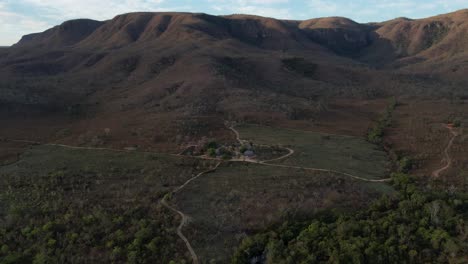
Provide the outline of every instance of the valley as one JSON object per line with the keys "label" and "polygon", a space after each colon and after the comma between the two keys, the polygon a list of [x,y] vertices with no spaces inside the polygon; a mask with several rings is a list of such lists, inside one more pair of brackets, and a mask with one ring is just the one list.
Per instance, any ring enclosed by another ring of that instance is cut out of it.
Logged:
{"label": "valley", "polygon": [[0,263],[236,263],[466,263],[468,259],[468,134],[468,52],[468,8],[454,12],[421,19],[398,18],[376,23],[360,23],[341,17],[288,20],[250,15],[215,15],[179,12],[140,12],[123,14],[104,21],[81,19],[67,21],[43,32],[26,35],[12,47],[0,47]]}

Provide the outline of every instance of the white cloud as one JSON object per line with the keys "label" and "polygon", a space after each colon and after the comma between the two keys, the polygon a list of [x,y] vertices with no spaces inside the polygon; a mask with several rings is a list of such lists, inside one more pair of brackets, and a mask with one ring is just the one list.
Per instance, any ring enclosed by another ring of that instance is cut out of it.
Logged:
{"label": "white cloud", "polygon": [[45,29],[50,27],[51,25],[46,22],[39,20],[26,16],[12,12],[7,9],[5,4],[0,4],[0,46],[7,46],[13,44],[18,41],[20,37],[26,34],[33,32],[43,31]]}
{"label": "white cloud", "polygon": [[250,14],[268,17],[271,17],[283,19],[288,19],[293,17],[291,10],[288,6],[289,0],[249,0],[251,1],[243,0],[209,0],[207,1],[214,4],[210,7],[220,13],[227,14],[239,13],[244,14]]}
{"label": "white cloud", "polygon": [[314,9],[313,11],[317,12],[326,13],[336,13],[340,7],[339,6],[336,2],[334,4],[332,1],[318,0],[311,0],[309,3],[310,8]]}
{"label": "white cloud", "polygon": [[293,17],[289,9],[281,9],[269,7],[261,7],[252,5],[248,5],[246,6],[240,6],[233,9],[234,13],[250,14],[268,17],[280,18],[284,19],[288,19]]}
{"label": "white cloud", "polygon": [[164,0],[125,0],[121,1],[115,0],[106,1],[92,0],[22,0],[33,8],[39,9],[44,12],[44,14],[50,18],[63,20],[75,18],[89,18],[102,20],[111,18],[118,14],[136,11],[160,11],[160,7]]}
{"label": "white cloud", "polygon": [[245,4],[260,5],[267,5],[278,4],[282,4],[289,3],[289,0],[253,0],[249,1],[237,1]]}

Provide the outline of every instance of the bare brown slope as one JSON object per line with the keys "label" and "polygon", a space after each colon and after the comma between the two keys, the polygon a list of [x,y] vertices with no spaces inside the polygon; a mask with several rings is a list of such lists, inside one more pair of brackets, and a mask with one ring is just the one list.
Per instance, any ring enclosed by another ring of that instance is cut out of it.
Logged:
{"label": "bare brown slope", "polygon": [[320,18],[303,21],[299,24],[299,28],[303,31],[307,33],[308,37],[314,41],[321,44],[342,55],[352,56],[370,44],[370,32],[372,27],[368,25],[363,25],[349,19],[340,17],[327,17],[325,18]]}
{"label": "bare brown slope", "polygon": [[457,55],[466,51],[468,47],[468,41],[466,37],[468,30],[468,9],[452,13],[423,19],[414,20],[404,19],[397,19],[377,24],[377,28],[372,36],[372,44],[361,52],[363,60],[378,64],[396,62],[400,65],[405,65],[429,60],[434,61],[444,59],[450,59],[450,57]]}
{"label": "bare brown slope", "polygon": [[133,44],[161,42],[181,43],[195,41],[208,42],[234,39],[243,43],[266,49],[274,49],[279,50],[303,48],[312,49],[324,49],[308,39],[304,33],[294,24],[270,18],[251,16],[231,16],[221,17],[204,14],[174,13],[131,13],[118,16],[107,22],[79,45],[84,46],[89,46],[103,48],[115,48]]}
{"label": "bare brown slope", "polygon": [[[17,104],[42,107],[74,112],[77,104],[81,110],[91,114],[110,113],[140,109],[155,113],[174,113],[186,115],[235,115],[241,112],[248,112],[295,119],[312,119],[322,110],[320,101],[326,98],[338,96],[361,98],[374,98],[394,94],[397,86],[405,93],[421,92],[411,86],[427,88],[444,83],[443,79],[428,79],[431,73],[419,72],[416,78],[411,74],[372,69],[358,60],[352,59],[363,52],[362,58],[372,60],[377,59],[376,55],[387,54],[386,48],[392,48],[392,27],[399,33],[394,36],[411,36],[401,30],[407,27],[424,30],[418,23],[431,23],[422,21],[399,20],[376,25],[361,25],[345,18],[325,18],[306,21],[285,21],[255,16],[240,15],[219,17],[205,14],[177,13],[132,13],[118,16],[97,27],[88,27],[72,41],[67,37],[72,30],[62,30],[58,27],[40,34],[24,48],[24,40],[17,46],[9,49],[0,59],[0,100],[5,104]],[[464,12],[447,15],[447,21],[459,21],[464,28]],[[456,45],[464,46],[458,29],[454,29],[453,38],[460,38]],[[422,41],[415,41],[410,50],[416,52]],[[450,47],[441,46],[445,53],[458,51]],[[368,37],[380,33],[382,37],[373,41]],[[407,86],[399,85],[410,80]],[[387,61],[395,63],[396,57]],[[454,61],[451,56],[445,61]]]}
{"label": "bare brown slope", "polygon": [[[19,131],[42,141],[59,141],[64,143],[88,145],[111,145],[115,147],[142,146],[149,149],[156,144],[159,149],[172,150],[178,144],[190,144],[205,136],[221,138],[227,134],[223,125],[224,118],[269,124],[301,124],[305,127],[328,132],[340,132],[361,135],[372,118],[385,104],[379,103],[377,108],[356,104],[356,100],[382,98],[396,94],[437,96],[463,96],[466,90],[463,85],[448,86],[446,76],[437,76],[423,70],[390,70],[385,63],[379,71],[355,58],[366,50],[366,44],[360,42],[360,34],[374,34],[379,27],[375,25],[363,25],[341,18],[330,18],[304,22],[301,29],[300,21],[284,21],[261,17],[241,15],[220,17],[203,14],[177,13],[133,13],[122,15],[105,22],[81,40],[77,38],[72,45],[48,45],[31,42],[29,46],[17,46],[0,51],[0,116],[5,128],[0,131],[0,137],[17,136]],[[37,37],[53,44],[56,39],[68,39],[60,34],[53,38],[47,32]],[[345,98],[352,107],[335,104],[337,98]],[[314,31],[320,33],[321,41],[310,35]],[[453,62],[453,56],[441,62]],[[109,135],[103,136],[104,131],[112,131]],[[39,121],[44,119],[43,130]],[[21,121],[29,117],[30,123]],[[30,127],[37,127],[33,134]],[[459,64],[465,60],[460,56]]]}
{"label": "bare brown slope", "polygon": [[[28,122],[16,122],[28,116],[30,120],[53,119],[56,125],[52,126],[57,133],[36,132],[30,136],[42,136],[34,139],[44,141],[59,140],[64,143],[94,145],[110,144],[115,147],[142,146],[149,148],[155,145],[160,149],[171,149],[177,144],[186,144],[205,136],[223,138],[223,118],[254,121],[309,120],[314,118],[322,111],[328,96],[340,94],[350,96],[358,91],[362,91],[361,82],[371,83],[382,79],[373,77],[371,72],[361,71],[365,66],[337,55],[310,39],[290,22],[258,17],[239,18],[219,17],[204,14],[138,13],[120,16],[105,23],[85,39],[72,46],[45,49],[40,47],[21,48],[13,47],[0,61],[0,113],[4,118],[1,122],[10,128],[0,131],[0,137],[12,137],[18,134]],[[379,93],[365,87],[365,97],[375,97]],[[102,132],[112,130],[112,136],[102,140]]]}
{"label": "bare brown slope", "polygon": [[[217,17],[204,14],[170,13],[134,13],[119,16],[105,23],[86,38],[72,47],[41,49],[34,45],[25,53],[17,47],[13,48],[8,56],[0,62],[0,69],[7,80],[14,81],[18,73],[27,77],[19,87],[9,84],[4,86],[3,100],[33,104],[70,104],[73,100],[78,101],[92,97],[92,101],[105,102],[106,108],[125,108],[129,105],[141,105],[141,100],[152,107],[163,107],[166,98],[171,109],[200,104],[193,99],[205,102],[203,90],[212,89],[208,94],[219,94],[219,90],[229,87],[245,89],[273,90],[295,96],[316,96],[321,93],[311,88],[323,81],[340,81],[331,76],[316,74],[323,64],[324,69],[331,69],[340,64],[353,64],[352,61],[339,57],[312,41],[288,23],[268,18],[248,18],[244,19]],[[285,65],[280,56],[287,58],[304,57],[294,65]],[[304,91],[303,86],[307,84],[311,87],[310,91]],[[292,51],[290,55],[279,55],[287,50]],[[307,72],[300,68],[311,67]],[[43,33],[44,40],[49,33]],[[189,102],[180,99],[186,98]]]}

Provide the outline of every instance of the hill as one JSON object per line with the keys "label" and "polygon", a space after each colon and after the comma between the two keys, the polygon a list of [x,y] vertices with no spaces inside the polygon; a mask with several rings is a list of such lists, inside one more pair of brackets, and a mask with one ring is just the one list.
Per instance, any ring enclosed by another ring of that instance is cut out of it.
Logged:
{"label": "hill", "polygon": [[[71,118],[72,131],[89,131],[90,126],[101,132],[106,127],[119,131],[126,126],[136,127],[154,134],[150,137],[166,141],[168,135],[195,136],[183,121],[206,116],[212,120],[203,130],[222,126],[222,119],[248,120],[255,122],[284,124],[289,121],[318,120],[325,115],[335,98],[358,99],[377,99],[395,95],[400,96],[463,98],[467,96],[465,86],[466,52],[467,9],[454,13],[418,20],[399,19],[375,24],[361,24],[345,18],[334,17],[297,21],[283,20],[247,15],[216,16],[196,13],[133,13],[120,15],[110,20],[101,22],[83,19],[70,21],[41,33],[26,36],[14,46],[0,50],[0,100],[3,114],[8,118],[14,113],[44,117]],[[336,108],[336,119],[350,109]],[[148,120],[158,124],[158,132],[152,132]],[[76,141],[79,136],[75,134],[62,139]],[[76,121],[87,119],[86,125]]]}

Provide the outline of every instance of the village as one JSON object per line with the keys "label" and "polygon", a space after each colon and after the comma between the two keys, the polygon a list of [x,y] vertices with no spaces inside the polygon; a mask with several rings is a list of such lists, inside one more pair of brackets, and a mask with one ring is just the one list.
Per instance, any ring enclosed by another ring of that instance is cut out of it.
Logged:
{"label": "village", "polygon": [[214,140],[204,137],[197,142],[194,142],[188,145],[179,155],[184,156],[190,156],[208,159],[213,159],[229,161],[261,162],[271,161],[283,157],[291,155],[293,151],[282,146],[274,146],[255,144],[252,141],[240,139],[239,135],[233,124],[226,123],[226,127],[233,131],[236,136],[236,142],[220,143]]}

